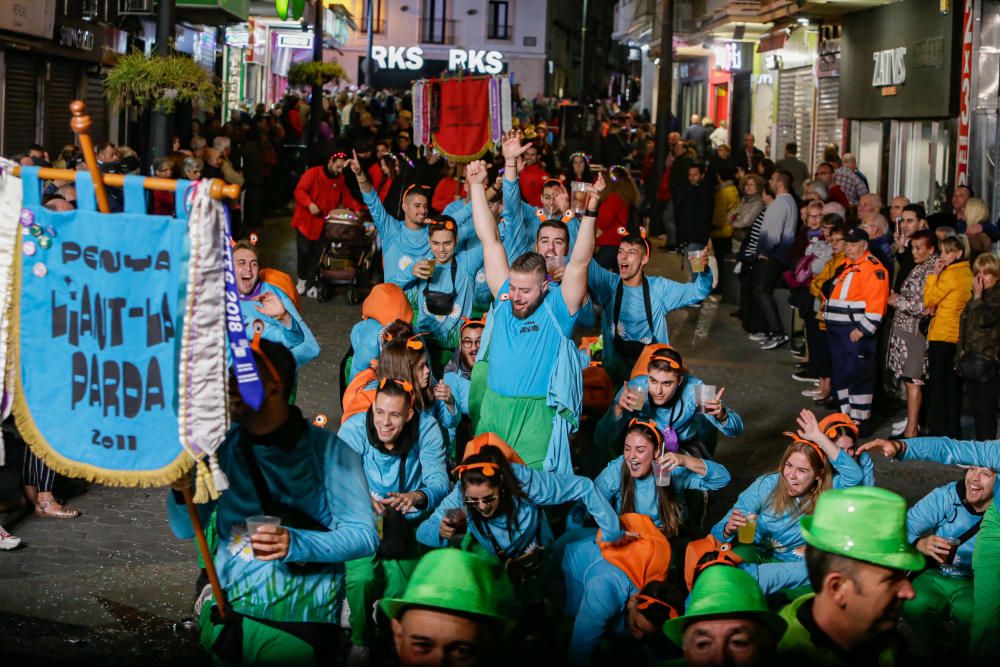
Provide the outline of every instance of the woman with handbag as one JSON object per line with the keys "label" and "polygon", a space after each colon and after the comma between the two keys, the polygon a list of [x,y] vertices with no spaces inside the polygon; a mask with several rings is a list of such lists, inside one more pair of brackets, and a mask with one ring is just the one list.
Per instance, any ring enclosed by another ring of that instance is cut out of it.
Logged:
{"label": "woman with handbag", "polygon": [[922,400],[922,390],[927,374],[927,325],[930,319],[924,304],[925,281],[936,265],[937,238],[930,230],[918,230],[909,238],[914,265],[899,291],[891,293],[888,302],[894,309],[888,354],[888,369],[906,387],[907,419],[902,433],[903,437],[916,437],[919,432],[919,417]]}
{"label": "woman with handbag", "polygon": [[337,436],[361,458],[375,514],[381,545],[375,555],[346,562],[346,596],[350,611],[352,653],[364,653],[373,643],[375,629],[370,622],[372,605],[381,597],[400,597],[422,552],[415,539],[414,527],[449,491],[444,440],[438,422],[432,416],[414,410],[413,385],[408,381],[383,379],[376,390],[374,402],[367,412],[354,415],[342,425]]}
{"label": "woman with handbag", "polygon": [[966,248],[961,239],[953,236],[942,239],[939,243],[939,256],[931,273],[927,276],[924,293],[924,307],[934,311],[928,332],[927,430],[930,435],[960,437],[961,389],[961,379],[955,371],[956,348],[959,337],[961,313],[972,296],[973,276],[965,256]]}
{"label": "woman with handbag", "polygon": [[972,300],[967,303],[961,317],[961,328],[956,361],[956,371],[965,383],[968,393],[970,408],[975,423],[975,440],[988,440],[997,438],[998,395],[1000,396],[1000,314],[1000,288],[996,285],[1000,277],[1000,258],[991,254],[980,254],[973,264],[974,274]]}

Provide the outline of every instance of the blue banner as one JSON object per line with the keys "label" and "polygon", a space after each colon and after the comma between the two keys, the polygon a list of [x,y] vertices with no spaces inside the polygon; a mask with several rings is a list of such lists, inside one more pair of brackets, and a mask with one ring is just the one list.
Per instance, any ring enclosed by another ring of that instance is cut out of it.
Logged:
{"label": "blue banner", "polygon": [[[128,179],[125,186],[126,212],[109,216],[94,211],[92,185],[86,173],[77,174],[78,210],[56,213],[38,205],[39,184],[33,169],[23,169],[24,196],[19,247],[19,324],[13,335],[18,338],[20,375],[15,410],[19,430],[37,452],[58,471],[109,484],[150,485],[172,481],[181,465],[191,465],[179,441],[177,405],[178,365],[187,278],[187,224],[184,219],[147,215],[141,179]],[[183,195],[178,195],[178,210],[183,217]],[[179,189],[182,193],[188,183],[181,181]]]}

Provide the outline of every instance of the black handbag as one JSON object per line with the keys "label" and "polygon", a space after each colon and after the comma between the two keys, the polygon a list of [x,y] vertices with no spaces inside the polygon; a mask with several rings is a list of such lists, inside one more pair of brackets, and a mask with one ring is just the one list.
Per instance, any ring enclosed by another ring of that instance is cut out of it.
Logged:
{"label": "black handbag", "polygon": [[[392,560],[399,560],[413,557],[417,551],[417,544],[414,530],[402,512],[392,507],[386,507],[382,515],[382,535],[378,552],[381,558]],[[405,477],[405,460],[409,452],[405,451],[400,457],[399,474],[399,491],[403,492]]]}
{"label": "black handbag", "polygon": [[452,314],[457,294],[455,283],[457,271],[457,261],[454,257],[451,262],[451,269],[452,291],[448,292],[433,291],[429,289],[429,281],[423,292],[426,307],[428,312],[434,315],[441,316],[448,316]]}
{"label": "black handbag", "polygon": [[930,326],[933,316],[929,315],[924,315],[926,316],[921,316],[918,322],[918,329],[921,334],[925,337],[928,335]]}
{"label": "black handbag", "polygon": [[989,382],[996,378],[1000,369],[1000,364],[997,359],[992,358],[980,353],[972,351],[964,351],[958,360],[955,367],[956,373],[962,378],[979,382]]}

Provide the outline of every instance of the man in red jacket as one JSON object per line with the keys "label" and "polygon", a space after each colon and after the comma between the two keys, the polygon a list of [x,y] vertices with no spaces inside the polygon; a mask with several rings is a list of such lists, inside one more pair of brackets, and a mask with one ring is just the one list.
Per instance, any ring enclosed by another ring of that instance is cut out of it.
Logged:
{"label": "man in red jacket", "polygon": [[541,197],[544,183],[551,178],[540,162],[540,154],[536,145],[532,144],[523,154],[524,167],[518,175],[522,197],[528,204],[539,209],[542,205]]}
{"label": "man in red jacket", "polygon": [[294,192],[295,206],[291,226],[296,229],[297,267],[298,280],[297,291],[314,299],[317,295],[316,279],[318,263],[323,249],[321,238],[326,215],[333,210],[344,207],[358,212],[361,207],[348,191],[343,172],[347,157],[346,153],[338,152],[331,155],[326,165],[310,168],[301,177]]}

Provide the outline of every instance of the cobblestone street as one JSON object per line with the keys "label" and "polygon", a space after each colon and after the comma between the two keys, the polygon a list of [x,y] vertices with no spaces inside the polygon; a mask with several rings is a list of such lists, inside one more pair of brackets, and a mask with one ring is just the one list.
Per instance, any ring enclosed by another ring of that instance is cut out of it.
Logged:
{"label": "cobblestone street", "polygon": [[[0,553],[0,664],[87,664],[120,665],[183,664],[189,667],[209,663],[197,642],[197,631],[181,622],[190,617],[197,569],[194,544],[174,539],[166,524],[163,490],[111,488],[93,485],[71,501],[84,515],[65,522],[15,514],[0,514],[0,523],[25,541],[17,551]],[[671,343],[684,354],[687,365],[706,382],[726,388],[724,401],[741,414],[748,428],[744,436],[734,441],[721,439],[716,457],[733,473],[733,483],[712,497],[709,520],[714,522],[752,478],[775,466],[784,442],[780,432],[793,428],[796,412],[814,404],[799,394],[807,385],[791,380],[795,362],[787,347],[771,352],[759,351],[729,315],[733,305],[710,300],[701,308],[675,312],[671,317]],[[297,400],[307,418],[325,412],[333,425],[339,422],[337,369],[348,344],[349,329],[360,316],[360,306],[350,306],[341,292],[328,303],[304,302],[303,314],[324,349],[320,358],[302,370]],[[893,464],[878,459],[879,484],[903,493],[911,502],[936,485],[958,477],[958,471],[931,465]],[[262,235],[262,265],[294,271],[294,242],[285,219],[270,220]],[[0,496],[12,497],[20,475],[20,452],[8,450],[8,466],[0,470]],[[660,253],[653,262],[655,274],[680,276],[679,255]]]}

